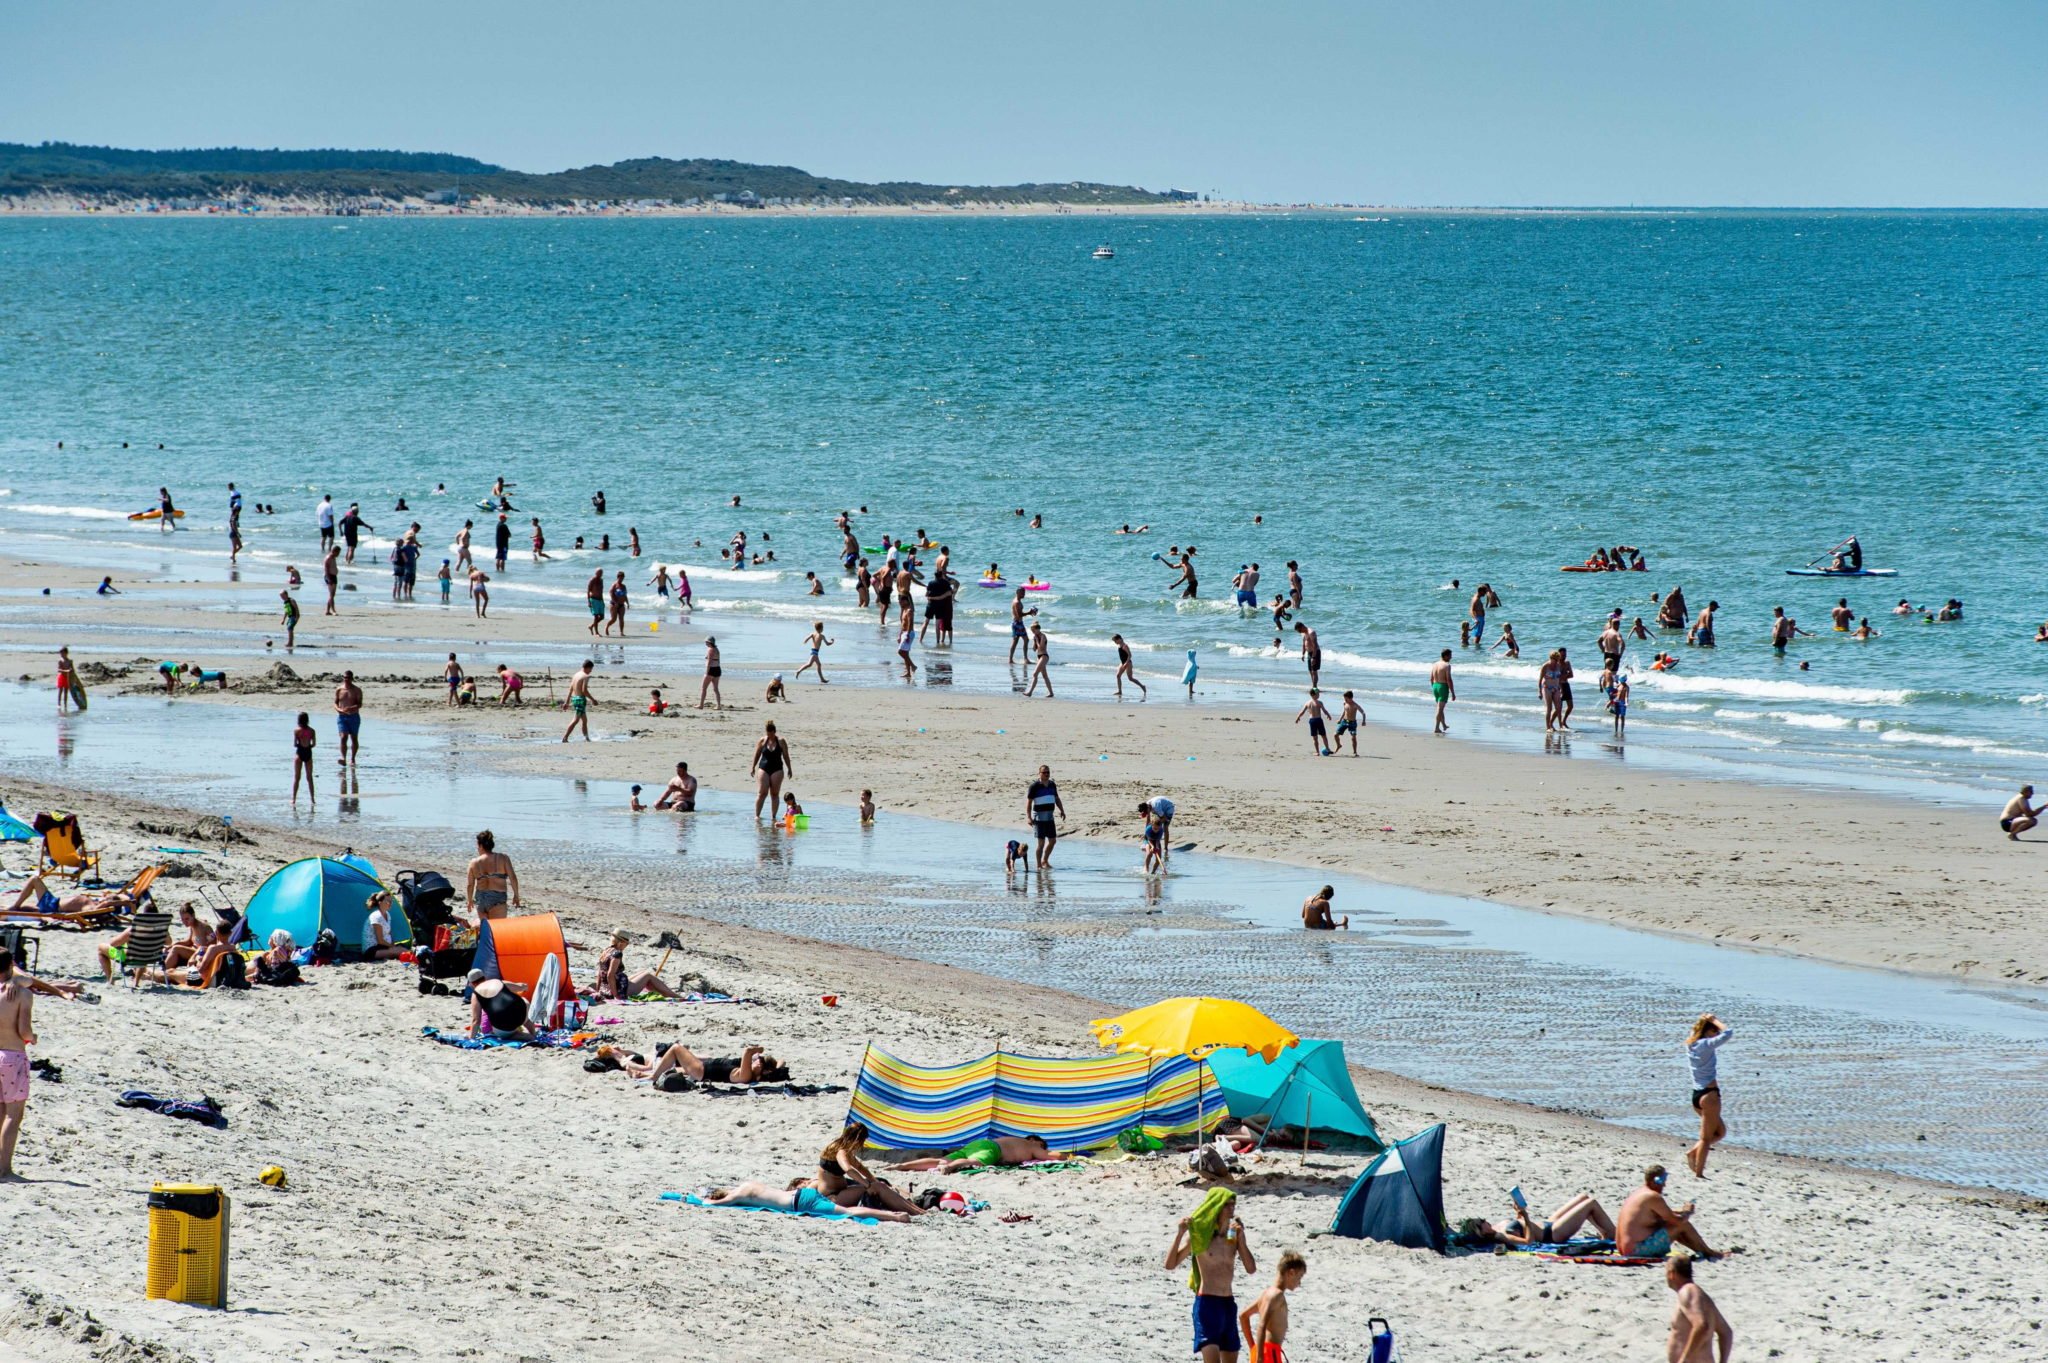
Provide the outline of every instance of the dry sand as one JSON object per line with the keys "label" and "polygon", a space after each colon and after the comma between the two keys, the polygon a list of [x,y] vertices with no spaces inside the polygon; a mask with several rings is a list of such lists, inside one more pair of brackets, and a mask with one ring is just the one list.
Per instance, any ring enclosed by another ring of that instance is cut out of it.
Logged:
{"label": "dry sand", "polygon": [[[97,1004],[38,1001],[39,1052],[64,1066],[64,1083],[36,1082],[19,1163],[32,1181],[0,1190],[10,1249],[0,1262],[0,1354],[40,1360],[729,1358],[1168,1359],[1186,1355],[1187,1291],[1160,1263],[1174,1223],[1198,1198],[1173,1159],[1150,1159],[1053,1174],[1000,1173],[951,1182],[994,1207],[967,1221],[936,1214],[907,1227],[828,1224],[760,1214],[687,1210],[656,1193],[755,1175],[775,1182],[805,1172],[843,1113],[844,1098],[738,1100],[659,1094],[552,1052],[461,1052],[419,1039],[421,1025],[459,1026],[460,1004],[417,994],[409,968],[395,963],[314,970],[306,987],[225,995],[99,987]],[[1745,1251],[1700,1275],[1733,1320],[1744,1355],[1809,1361],[2037,1358],[2048,1282],[2041,1205],[1726,1149],[1710,1182],[1675,1176],[1710,1239]],[[1393,1319],[1409,1359],[1658,1358],[1670,1300],[1660,1273],[1479,1257],[1451,1259],[1369,1243],[1306,1238],[1326,1222],[1360,1160],[1286,1155],[1263,1162],[1241,1196],[1262,1282],[1281,1247],[1307,1247],[1311,1274],[1295,1298],[1292,1358],[1359,1357],[1369,1315]],[[1086,1000],[968,974],[605,902],[602,876],[588,899],[537,886],[585,944],[620,925],[642,942],[669,926],[687,943],[677,962],[760,1005],[608,1008],[631,1045],[679,1035],[707,1053],[768,1039],[806,1080],[847,1083],[869,1038],[923,1061],[981,1053],[999,1030],[1029,1049],[1085,1053]],[[1649,1160],[1679,1166],[1669,1139],[1359,1073],[1361,1094],[1390,1135],[1447,1120],[1449,1214],[1492,1214],[1517,1181],[1545,1208],[1584,1188],[1614,1207]],[[232,1309],[222,1314],[142,1299],[146,1186],[155,1179],[222,1183],[235,1199]],[[122,872],[190,814],[97,798],[74,802]],[[292,833],[253,827],[251,845],[208,844],[197,864],[242,899],[274,864],[316,848]],[[232,1122],[224,1132],[112,1106],[118,1091],[219,1098]],[[91,937],[46,935],[44,974],[89,974]],[[290,1171],[288,1189],[263,1188],[255,1173],[272,1162]],[[368,847],[381,865],[404,864],[409,848]],[[60,793],[16,786],[24,808]]]}

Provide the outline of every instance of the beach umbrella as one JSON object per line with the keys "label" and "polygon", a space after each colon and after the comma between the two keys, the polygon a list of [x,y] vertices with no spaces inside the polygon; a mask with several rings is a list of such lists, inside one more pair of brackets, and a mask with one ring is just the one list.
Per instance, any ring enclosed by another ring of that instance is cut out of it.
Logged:
{"label": "beach umbrella", "polygon": [[[1099,1044],[1114,1051],[1142,1053],[1154,1059],[1182,1056],[1201,1060],[1223,1049],[1258,1055],[1270,1060],[1298,1042],[1299,1038],[1252,1006],[1237,1001],[1202,997],[1185,997],[1166,1000],[1113,1018],[1093,1020],[1090,1025]],[[1198,1069],[1197,1114],[1201,1109],[1201,1075]]]}

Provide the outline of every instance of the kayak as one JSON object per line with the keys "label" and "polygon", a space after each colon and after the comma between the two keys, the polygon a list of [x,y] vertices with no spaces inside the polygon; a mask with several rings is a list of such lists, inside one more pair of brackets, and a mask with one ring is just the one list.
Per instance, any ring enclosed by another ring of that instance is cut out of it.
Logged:
{"label": "kayak", "polygon": [[1809,568],[1786,569],[1787,575],[1807,577],[1851,578],[1864,577],[1892,577],[1897,575],[1897,570],[1886,568],[1868,568],[1840,570]]}
{"label": "kayak", "polygon": [[[134,513],[130,513],[127,518],[131,521],[155,521],[161,519],[163,513],[157,509]],[[173,519],[181,519],[185,517],[186,513],[183,509],[174,509],[171,514]]]}

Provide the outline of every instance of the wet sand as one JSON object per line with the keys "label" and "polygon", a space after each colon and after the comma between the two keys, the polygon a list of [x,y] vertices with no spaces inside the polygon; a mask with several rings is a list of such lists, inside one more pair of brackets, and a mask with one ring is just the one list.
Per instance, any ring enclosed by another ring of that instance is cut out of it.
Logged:
{"label": "wet sand", "polygon": [[311,709],[326,731],[330,682],[309,680],[363,659],[371,730],[380,716],[455,726],[459,733],[528,742],[519,760],[533,771],[659,786],[679,758],[713,788],[748,790],[747,760],[763,719],[776,718],[795,750],[798,793],[850,803],[870,787],[883,807],[989,826],[993,849],[1021,828],[1024,787],[1040,762],[1052,765],[1067,802],[1069,836],[1135,839],[1137,800],[1164,792],[1180,805],[1174,832],[1205,850],[1262,858],[1301,868],[1275,885],[1292,898],[1324,866],[1410,886],[1828,960],[1992,981],[2048,982],[2048,917],[2038,907],[2042,841],[2007,842],[1987,812],[1835,791],[1691,778],[1429,738],[1368,722],[1359,757],[1316,758],[1287,715],[1254,707],[1187,703],[1164,686],[1145,704],[1068,703],[1109,690],[1099,674],[1075,675],[1054,702],[905,685],[876,667],[834,665],[834,686],[794,683],[791,705],[762,704],[768,674],[794,672],[802,630],[790,626],[786,653],[751,645],[726,651],[726,711],[642,715],[649,687],[694,705],[705,631],[725,628],[712,614],[602,644],[592,728],[606,743],[547,744],[554,711],[448,711],[438,669],[448,650],[485,678],[496,660],[561,679],[590,640],[567,614],[501,604],[481,623],[462,606],[396,608],[355,593],[337,622],[322,622],[317,584],[299,595],[308,612],[292,667],[308,680],[283,686],[259,678],[276,661],[275,586],[167,584],[106,601],[89,597],[90,573],[12,560],[0,572],[0,592],[17,607],[44,584],[59,593],[8,613],[0,670],[32,676],[45,698],[55,642],[71,641],[78,659],[118,669],[92,687],[147,693],[164,650],[231,670],[234,690],[190,694],[189,702]]}

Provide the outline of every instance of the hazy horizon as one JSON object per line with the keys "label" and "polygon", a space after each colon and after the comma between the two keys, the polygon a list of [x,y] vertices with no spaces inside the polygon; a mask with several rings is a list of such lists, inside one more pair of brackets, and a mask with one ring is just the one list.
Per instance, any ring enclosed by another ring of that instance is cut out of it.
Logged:
{"label": "hazy horizon", "polygon": [[344,11],[203,0],[175,7],[111,0],[90,10],[18,6],[0,10],[0,41],[15,59],[0,98],[0,139],[144,147],[327,147],[452,152],[531,172],[649,157],[719,157],[855,180],[975,184],[1089,181],[1195,191],[1230,200],[1449,208],[2048,207],[2048,93],[2033,71],[2048,35],[2048,7],[1998,0],[1962,8],[1909,0],[1879,8],[1825,0],[1795,9],[1741,0],[1704,12],[1650,12],[1606,0],[1564,0],[1545,8],[1482,0],[1445,12],[1310,0],[1259,7],[1143,0],[1111,8],[1059,0],[1027,13],[984,14],[913,0],[863,10],[796,2],[771,13],[688,9],[640,0],[574,14],[531,0],[417,6],[367,0]]}

